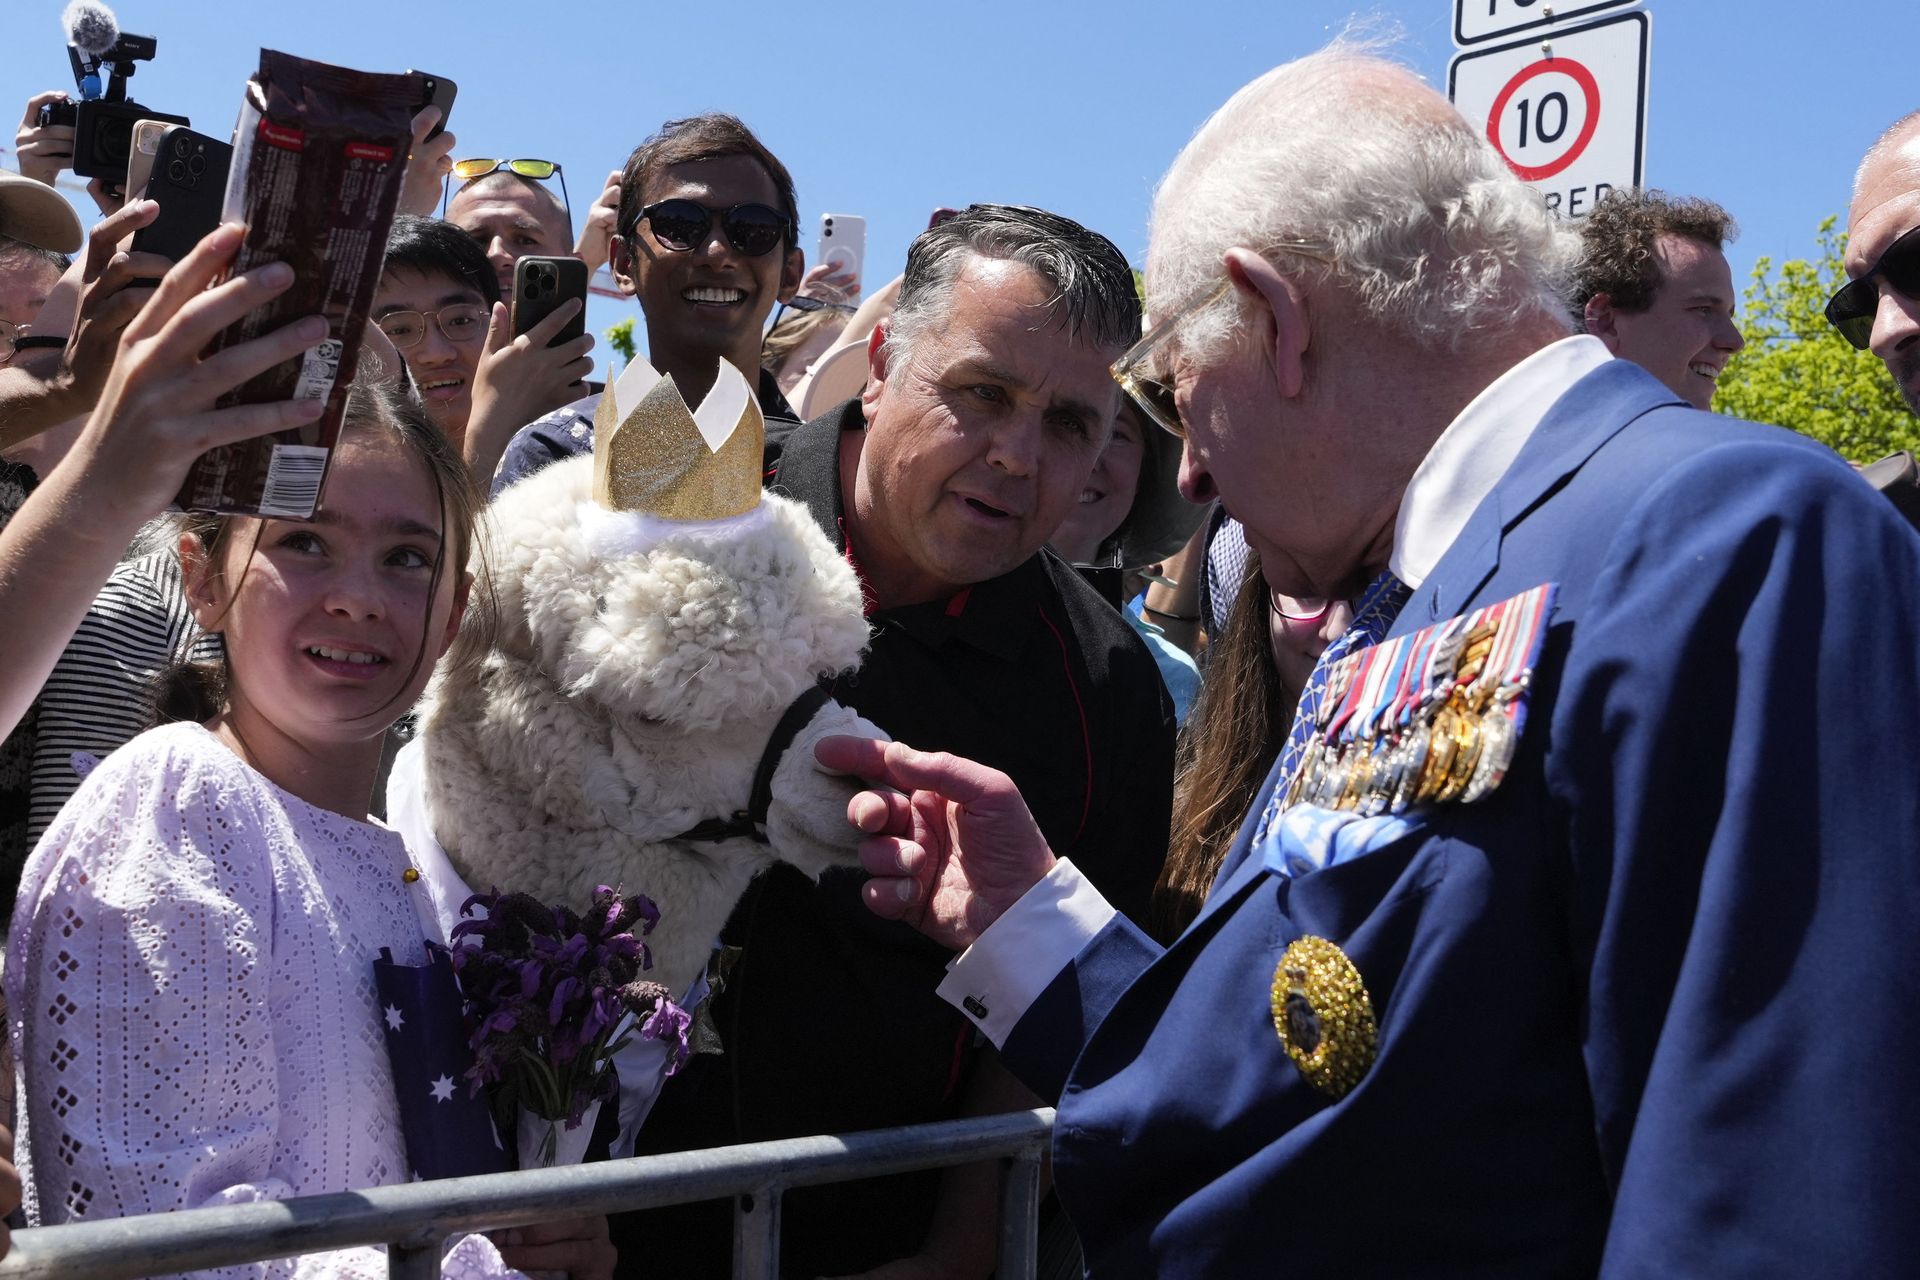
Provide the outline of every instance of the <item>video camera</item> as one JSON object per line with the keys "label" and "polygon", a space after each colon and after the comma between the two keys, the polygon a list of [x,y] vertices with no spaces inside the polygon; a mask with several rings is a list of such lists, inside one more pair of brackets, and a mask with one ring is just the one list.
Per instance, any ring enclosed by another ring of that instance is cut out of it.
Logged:
{"label": "video camera", "polygon": [[[132,144],[133,125],[142,118],[184,125],[191,124],[186,117],[157,112],[126,98],[126,82],[134,73],[138,62],[154,59],[158,47],[155,37],[120,33],[113,12],[101,4],[79,2],[69,5],[63,19],[68,35],[68,52],[80,98],[42,105],[37,118],[38,125],[71,125],[75,131],[73,170],[77,176],[101,179],[116,186],[124,185]],[[103,66],[109,75],[103,89],[101,76]]]}

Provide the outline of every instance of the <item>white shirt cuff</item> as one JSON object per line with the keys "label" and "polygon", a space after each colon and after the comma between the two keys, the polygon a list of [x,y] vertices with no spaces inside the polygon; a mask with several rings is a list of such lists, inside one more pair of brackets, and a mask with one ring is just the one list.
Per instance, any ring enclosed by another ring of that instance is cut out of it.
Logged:
{"label": "white shirt cuff", "polygon": [[1068,859],[1058,859],[1049,872],[947,966],[947,975],[936,991],[940,997],[961,1010],[998,1049],[1013,1027],[1080,950],[1118,913]]}

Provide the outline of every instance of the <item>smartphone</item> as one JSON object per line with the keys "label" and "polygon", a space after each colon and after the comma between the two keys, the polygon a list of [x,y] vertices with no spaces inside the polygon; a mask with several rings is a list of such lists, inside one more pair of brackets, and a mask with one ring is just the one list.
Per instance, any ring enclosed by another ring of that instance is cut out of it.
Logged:
{"label": "smartphone", "polygon": [[450,119],[451,112],[457,92],[457,84],[451,79],[425,72],[411,69],[407,74],[421,76],[425,83],[426,95],[420,105],[420,110],[430,105],[440,108],[440,120],[428,134],[426,140],[432,140],[444,132]]}
{"label": "smartphone", "polygon": [[574,257],[529,255],[516,261],[512,310],[512,329],[515,336],[524,335],[572,297],[583,303],[581,309],[549,343],[548,347],[559,346],[585,333],[585,305],[588,289],[588,272],[584,261]]}
{"label": "smartphone", "polygon": [[144,119],[136,122],[132,130],[127,182],[125,187],[126,199],[131,201],[143,197],[157,155],[161,137],[170,125],[164,121]]}
{"label": "smartphone", "polygon": [[232,154],[231,145],[175,124],[161,134],[147,185],[149,197],[160,205],[155,221],[135,232],[132,244],[134,251],[156,253],[177,262],[220,223]]}
{"label": "smartphone", "polygon": [[816,263],[835,265],[843,272],[850,271],[855,278],[864,281],[863,264],[866,233],[866,222],[863,216],[828,213],[821,215],[821,226]]}

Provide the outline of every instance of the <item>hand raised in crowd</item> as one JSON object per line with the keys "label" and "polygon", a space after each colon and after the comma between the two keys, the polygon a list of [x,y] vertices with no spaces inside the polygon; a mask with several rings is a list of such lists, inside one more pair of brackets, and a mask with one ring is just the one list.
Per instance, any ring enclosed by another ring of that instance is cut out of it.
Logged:
{"label": "hand raised in crowd", "polygon": [[506,303],[493,304],[485,350],[476,372],[463,452],[482,492],[489,486],[494,468],[516,431],[538,417],[587,395],[584,382],[594,368],[587,356],[595,341],[589,333],[555,347],[546,345],[583,309],[578,299],[569,299],[525,334],[513,336]]}
{"label": "hand raised in crowd", "polygon": [[72,166],[75,134],[73,125],[39,125],[38,116],[42,107],[66,100],[69,95],[59,90],[48,90],[28,99],[24,116],[15,136],[15,151],[19,173],[50,186],[54,186],[58,173]]}
{"label": "hand raised in crowd", "polygon": [[589,209],[574,251],[587,265],[590,274],[609,262],[611,254],[611,239],[618,231],[617,221],[620,193],[621,171],[615,170],[610,173],[604,187]]}
{"label": "hand raised in crowd", "polygon": [[920,752],[901,743],[841,736],[822,739],[815,754],[822,766],[860,777],[883,788],[860,792],[849,802],[848,821],[868,836],[859,847],[861,863],[872,877],[862,889],[868,908],[883,918],[904,920],[934,940],[958,951],[969,945],[1051,869],[1055,858],[1016,787],[1007,774],[950,754]]}
{"label": "hand raised in crowd", "polygon": [[618,1253],[610,1241],[607,1218],[600,1216],[500,1230],[487,1233],[507,1265],[530,1275],[562,1273],[571,1280],[611,1280]]}
{"label": "hand raised in crowd", "polygon": [[823,263],[816,265],[807,271],[797,291],[798,295],[818,299],[825,302],[846,305],[854,304],[860,298],[860,284],[858,276],[848,268],[836,263]]}
{"label": "hand raised in crowd", "polygon": [[446,178],[452,169],[451,153],[456,144],[456,136],[448,131],[430,139],[428,135],[442,120],[440,107],[429,105],[415,115],[412,122],[412,146],[397,208],[397,212],[428,216],[433,215],[440,200]]}
{"label": "hand raised in crowd", "polygon": [[125,206],[96,224],[89,236],[83,265],[81,302],[66,356],[66,365],[82,411],[94,405],[113,367],[125,329],[155,295],[158,284],[175,264],[159,254],[123,252],[118,246],[137,230],[150,224],[158,214],[158,203],[142,199]]}
{"label": "hand raised in crowd", "polygon": [[210,288],[238,253],[245,229],[232,223],[214,230],[169,272],[120,333],[118,350],[96,407],[67,462],[95,478],[94,512],[141,522],[166,506],[178,491],[193,461],[207,450],[270,432],[299,427],[321,416],[322,400],[292,400],[214,408],[217,397],[327,337],[325,318],[310,316],[258,338],[203,356],[208,344],[229,325],[284,291],[293,282],[293,270],[284,263],[267,263]]}

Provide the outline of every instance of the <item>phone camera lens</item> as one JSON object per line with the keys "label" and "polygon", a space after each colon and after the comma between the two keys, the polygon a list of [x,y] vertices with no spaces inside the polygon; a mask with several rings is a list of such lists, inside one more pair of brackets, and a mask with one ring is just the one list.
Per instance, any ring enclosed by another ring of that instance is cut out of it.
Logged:
{"label": "phone camera lens", "polygon": [[169,162],[167,171],[170,179],[177,183],[184,181],[186,174],[186,167],[182,161],[176,159]]}

